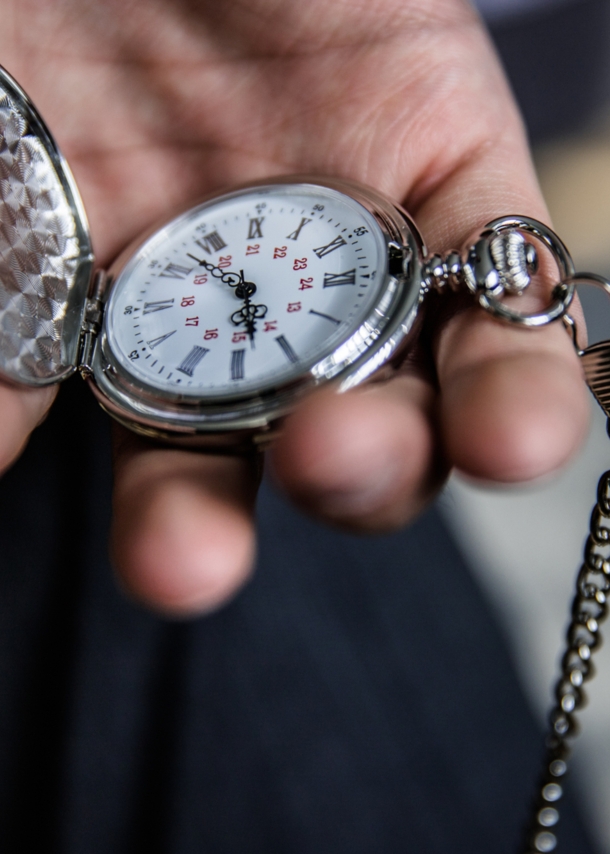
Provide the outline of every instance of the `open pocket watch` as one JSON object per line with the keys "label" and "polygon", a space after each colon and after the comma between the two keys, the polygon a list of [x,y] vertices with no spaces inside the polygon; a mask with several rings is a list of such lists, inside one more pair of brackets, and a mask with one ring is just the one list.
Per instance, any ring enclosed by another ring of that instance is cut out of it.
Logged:
{"label": "open pocket watch", "polygon": [[[417,335],[416,320],[429,292],[464,292],[500,321],[536,328],[562,318],[577,340],[574,323],[568,312],[578,283],[594,284],[610,293],[610,283],[595,274],[576,274],[568,250],[550,228],[528,217],[508,216],[489,223],[463,253],[427,256],[422,238],[408,214],[372,189],[342,180],[304,176],[275,178],[208,198],[146,234],[125,250],[108,271],[96,271],[85,212],[70,171],[35,107],[11,76],[0,68],[0,378],[32,387],[55,383],[80,370],[103,407],[122,424],[139,433],[171,442],[234,449],[266,444],[279,420],[305,392],[330,381],[342,392],[401,362]],[[582,684],[593,675],[589,660],[599,642],[599,625],[606,616],[610,587],[610,470],[602,476],[577,587],[547,743],[548,753],[524,848],[528,853],[554,851],[569,741],[576,731],[573,714],[583,702]],[[587,383],[610,417],[610,341],[579,351]],[[544,309],[536,313],[519,312],[514,303],[536,277],[547,282],[551,263],[559,275]]]}
{"label": "open pocket watch", "polygon": [[[149,232],[125,250],[108,271],[96,271],[85,212],[71,173],[34,105],[7,72],[0,69],[0,376],[12,382],[36,387],[57,382],[78,370],[87,378],[101,405],[120,422],[139,433],[179,443],[234,447],[266,442],[279,418],[309,389],[333,380],[341,391],[359,384],[406,355],[423,299],[430,290],[469,290],[484,308],[501,318],[527,325],[542,325],[564,314],[575,289],[566,280],[574,272],[568,253],[552,231],[530,219],[510,217],[490,223],[463,258],[457,253],[428,257],[416,225],[402,209],[369,188],[334,178],[282,177],[210,197]],[[562,280],[545,312],[525,316],[504,304],[502,295],[522,293],[536,270],[537,252],[528,235],[552,251]]]}

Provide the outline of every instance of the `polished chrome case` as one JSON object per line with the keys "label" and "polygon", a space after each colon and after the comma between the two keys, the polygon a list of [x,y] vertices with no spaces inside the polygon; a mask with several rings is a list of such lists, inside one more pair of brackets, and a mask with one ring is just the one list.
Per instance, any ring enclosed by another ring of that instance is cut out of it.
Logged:
{"label": "polished chrome case", "polygon": [[[91,386],[102,406],[121,422],[135,431],[160,438],[181,438],[197,443],[230,443],[253,434],[264,435],[278,418],[285,414],[304,393],[318,385],[333,380],[341,391],[365,381],[382,365],[395,358],[412,328],[422,294],[422,259],[425,253],[422,240],[414,224],[404,211],[373,191],[352,182],[308,176],[290,176],[245,185],[224,195],[229,197],[242,190],[281,184],[302,184],[327,187],[352,197],[373,215],[385,242],[387,259],[385,274],[376,303],[360,326],[330,354],[313,365],[296,380],[267,389],[261,393],[218,398],[208,396],[194,400],[192,396],[165,392],[138,381],[122,367],[112,352],[104,325],[93,354]],[[147,239],[159,229],[154,228],[127,249],[109,270],[106,300],[111,299],[112,283]],[[219,200],[224,196],[216,194],[208,200]]]}

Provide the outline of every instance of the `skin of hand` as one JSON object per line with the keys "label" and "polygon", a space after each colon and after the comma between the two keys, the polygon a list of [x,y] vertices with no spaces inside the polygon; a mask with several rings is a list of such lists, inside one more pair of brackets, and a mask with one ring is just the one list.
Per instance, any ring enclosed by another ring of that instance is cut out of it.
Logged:
{"label": "skin of hand", "polygon": [[[499,215],[521,213],[549,222],[530,159],[522,125],[492,48],[476,15],[464,0],[222,0],[2,0],[1,60],[35,100],[72,167],[88,212],[99,265],[105,264],[152,222],[208,193],[248,180],[299,172],[346,177],[367,183],[408,208],[434,252],[458,247],[484,223]],[[571,456],[586,432],[588,407],[581,369],[562,324],[526,333],[499,325],[474,308],[459,312],[435,329],[427,341],[435,363],[432,382],[421,372],[404,368],[391,379],[339,396],[328,390],[311,396],[290,417],[270,457],[275,479],[307,512],[353,531],[385,531],[409,521],[430,499],[452,465],[474,478],[500,482],[526,481],[555,470]],[[113,558],[124,587],[153,607],[177,616],[206,611],[226,601],[249,575],[255,550],[252,516],[259,472],[253,459],[195,453],[153,445],[116,427]],[[52,401],[54,392],[0,388],[0,466],[10,466]]]}

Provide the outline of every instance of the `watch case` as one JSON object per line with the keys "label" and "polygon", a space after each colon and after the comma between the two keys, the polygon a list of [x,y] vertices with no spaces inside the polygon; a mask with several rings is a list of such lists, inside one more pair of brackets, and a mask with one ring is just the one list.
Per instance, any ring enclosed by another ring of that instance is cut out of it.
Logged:
{"label": "watch case", "polygon": [[[104,326],[104,302],[112,298],[112,285],[139,247],[164,225],[156,225],[125,250],[107,272],[95,272],[91,239],[84,207],[69,168],[46,125],[27,95],[4,69],[0,68],[0,375],[9,382],[35,387],[59,382],[78,370],[87,377],[99,402],[115,418],[135,431],[158,438],[228,444],[247,435],[269,433],[275,420],[287,412],[301,395],[318,384],[334,380],[342,391],[360,383],[398,356],[410,333],[424,291],[422,269],[425,247],[417,229],[406,213],[374,191],[348,181],[307,176],[280,177],[263,184],[298,183],[328,187],[351,196],[372,214],[382,233],[387,251],[387,263],[378,301],[358,328],[333,351],[292,381],[259,391],[215,400],[171,393],[149,386],[127,373],[112,353]],[[260,182],[246,185],[229,193],[260,186]]]}

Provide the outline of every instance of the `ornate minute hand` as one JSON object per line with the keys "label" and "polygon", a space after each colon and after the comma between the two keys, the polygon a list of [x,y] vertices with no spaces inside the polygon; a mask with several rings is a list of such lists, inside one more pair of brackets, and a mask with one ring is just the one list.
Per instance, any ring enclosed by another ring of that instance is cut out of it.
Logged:
{"label": "ornate minute hand", "polygon": [[[226,271],[219,267],[204,259],[200,259],[190,253],[187,253],[188,257],[195,261],[201,266],[211,273],[213,277],[220,279],[224,283],[233,288],[237,288],[243,281],[243,271],[239,274],[233,271]],[[256,290],[256,286],[252,283],[250,283],[254,289],[252,293]]]}
{"label": "ornate minute hand", "polygon": [[245,281],[244,270],[237,273],[233,271],[225,271],[221,268],[204,259],[200,259],[190,253],[186,253],[190,258],[210,272],[214,277],[233,288],[236,298],[244,300],[244,305],[231,315],[231,322],[237,326],[244,325],[253,349],[256,329],[256,320],[265,316],[268,309],[264,304],[254,304],[250,302],[250,298],[257,290],[256,285],[252,282]]}

